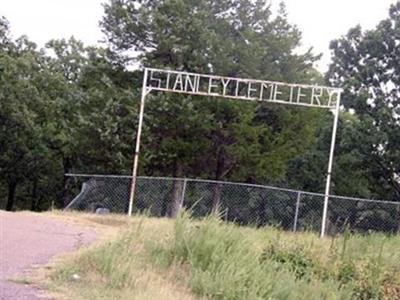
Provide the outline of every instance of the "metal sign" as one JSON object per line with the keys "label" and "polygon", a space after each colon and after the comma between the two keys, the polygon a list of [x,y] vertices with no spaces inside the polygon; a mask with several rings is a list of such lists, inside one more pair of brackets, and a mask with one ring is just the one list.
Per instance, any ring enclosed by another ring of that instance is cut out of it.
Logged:
{"label": "metal sign", "polygon": [[137,132],[135,153],[132,171],[132,179],[129,203],[128,214],[132,214],[136,183],[138,166],[141,135],[143,122],[145,99],[148,94],[152,91],[170,92],[213,97],[236,99],[240,100],[268,102],[310,107],[324,108],[331,109],[334,114],[334,118],[330,151],[326,183],[322,225],[321,228],[321,238],[325,233],[327,212],[328,206],[333,158],[340,104],[341,89],[329,87],[286,83],[271,81],[226,77],[220,76],[150,68],[145,68],[142,86],[142,92],[140,105],[138,131]]}
{"label": "metal sign", "polygon": [[335,109],[338,101],[341,90],[337,88],[299,84],[291,84],[279,82],[218,76],[175,71],[155,69],[148,69],[149,76],[146,82],[146,88],[152,90],[208,96],[254,101],[265,101],[286,104]]}

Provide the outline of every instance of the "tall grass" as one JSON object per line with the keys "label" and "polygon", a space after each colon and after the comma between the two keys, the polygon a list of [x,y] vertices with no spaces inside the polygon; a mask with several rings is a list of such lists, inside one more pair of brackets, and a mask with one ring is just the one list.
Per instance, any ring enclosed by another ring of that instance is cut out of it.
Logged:
{"label": "tall grass", "polygon": [[[309,234],[295,236],[272,229],[249,229],[230,224],[223,224],[219,219],[211,217],[201,222],[195,223],[191,220],[189,214],[185,213],[175,221],[174,238],[168,245],[160,247],[154,244],[150,248],[154,256],[160,261],[160,256],[164,258],[164,264],[169,265],[178,262],[190,269],[190,287],[196,294],[214,299],[385,299],[400,297],[400,262],[391,259],[389,254],[385,262],[383,251],[385,244],[392,239],[382,235],[352,236],[347,232],[343,238],[333,239],[328,244],[326,240],[320,240]],[[398,238],[392,238],[397,246],[400,246]],[[361,252],[354,249],[357,244],[361,246]],[[369,247],[378,251],[364,251]],[[393,287],[390,293],[387,286]],[[393,288],[397,286],[397,293]]]}
{"label": "tall grass", "polygon": [[[202,221],[192,220],[188,213],[183,213],[174,221],[163,219],[144,218],[131,224],[120,237],[100,246],[82,253],[74,259],[59,267],[52,277],[53,282],[60,286],[66,286],[69,291],[76,291],[73,295],[74,299],[226,299],[363,299],[400,299],[400,237],[371,234],[367,236],[346,234],[341,237],[321,239],[311,233],[291,234],[272,228],[257,229],[227,224],[214,217],[210,217]],[[80,280],[71,280],[72,274],[79,274]]]}
{"label": "tall grass", "polygon": [[45,283],[50,290],[58,295],[62,295],[61,299],[104,300],[114,299],[145,300],[153,299],[164,300],[172,300],[181,299],[190,300],[195,298],[183,282],[186,275],[182,269],[169,266],[168,270],[161,270],[156,264],[151,262],[144,247],[144,242],[157,239],[161,243],[158,235],[165,236],[172,231],[172,223],[166,220],[140,217],[131,222],[126,222],[121,234],[99,245],[85,250],[59,264],[50,275],[50,280]]}

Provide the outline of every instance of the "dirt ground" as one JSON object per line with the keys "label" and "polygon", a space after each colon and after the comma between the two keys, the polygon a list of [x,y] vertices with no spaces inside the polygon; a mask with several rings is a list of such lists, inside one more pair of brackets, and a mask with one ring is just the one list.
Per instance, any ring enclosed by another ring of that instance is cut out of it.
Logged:
{"label": "dirt ground", "polygon": [[0,211],[0,300],[20,300],[51,299],[47,296],[43,296],[43,293],[36,287],[25,282],[23,278],[28,278],[35,269],[42,267],[50,261],[53,257],[70,252],[94,241],[97,236],[97,230],[77,224],[49,215],[36,214],[25,212],[21,212],[15,213]]}

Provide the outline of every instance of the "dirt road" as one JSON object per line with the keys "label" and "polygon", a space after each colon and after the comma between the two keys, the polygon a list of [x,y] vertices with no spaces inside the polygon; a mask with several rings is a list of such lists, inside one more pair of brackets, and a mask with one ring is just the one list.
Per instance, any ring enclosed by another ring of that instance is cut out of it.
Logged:
{"label": "dirt road", "polygon": [[33,286],[12,282],[8,279],[21,278],[26,277],[33,268],[46,264],[49,260],[53,256],[71,251],[81,246],[89,243],[95,239],[95,235],[94,231],[73,226],[67,223],[37,214],[23,213],[12,213],[0,211],[0,300],[23,300],[50,299],[40,295],[40,291]]}

